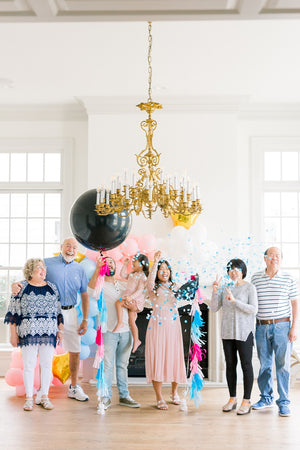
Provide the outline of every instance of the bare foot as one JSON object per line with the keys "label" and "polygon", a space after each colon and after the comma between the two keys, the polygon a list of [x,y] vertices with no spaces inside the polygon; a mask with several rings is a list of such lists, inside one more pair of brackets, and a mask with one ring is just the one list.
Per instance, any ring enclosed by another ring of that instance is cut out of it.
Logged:
{"label": "bare foot", "polygon": [[140,345],[141,345],[141,341],[139,340],[135,341],[134,341],[133,347],[132,349],[132,353],[136,353],[135,352]]}
{"label": "bare foot", "polygon": [[121,323],[117,323],[117,324],[113,330],[112,332],[114,332],[114,333],[119,331],[123,326],[123,325],[122,321]]}

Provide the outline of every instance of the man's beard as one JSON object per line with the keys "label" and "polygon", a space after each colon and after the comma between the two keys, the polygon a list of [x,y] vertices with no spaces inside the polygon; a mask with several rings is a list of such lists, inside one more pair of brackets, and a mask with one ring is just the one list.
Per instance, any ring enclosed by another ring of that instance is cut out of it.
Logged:
{"label": "man's beard", "polygon": [[70,256],[65,254],[62,254],[63,257],[66,262],[68,263],[72,262],[75,258],[75,254],[74,256]]}

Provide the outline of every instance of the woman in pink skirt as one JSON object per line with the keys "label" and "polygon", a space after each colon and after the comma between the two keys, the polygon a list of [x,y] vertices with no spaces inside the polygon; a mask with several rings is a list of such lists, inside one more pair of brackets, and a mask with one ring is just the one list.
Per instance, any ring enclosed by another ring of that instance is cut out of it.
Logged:
{"label": "woman in pink skirt", "polygon": [[180,399],[178,393],[178,383],[186,383],[186,370],[184,360],[184,355],[181,324],[177,309],[177,301],[175,295],[178,287],[172,280],[172,274],[170,264],[165,260],[161,260],[161,251],[156,251],[152,268],[147,281],[147,286],[148,294],[152,303],[152,310],[146,334],[145,362],[147,382],[152,383],[156,396],[157,404],[157,408],[163,410],[169,409],[167,404],[163,398],[162,393],[162,382],[172,383],[171,402],[176,405],[180,405]]}

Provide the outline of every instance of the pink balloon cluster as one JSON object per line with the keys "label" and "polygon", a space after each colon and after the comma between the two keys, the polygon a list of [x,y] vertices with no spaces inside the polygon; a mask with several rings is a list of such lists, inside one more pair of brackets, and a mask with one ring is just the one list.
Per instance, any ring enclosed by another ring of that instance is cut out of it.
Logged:
{"label": "pink balloon cluster", "polygon": [[[157,250],[157,245],[156,238],[151,234],[145,234],[141,236],[134,235],[130,234],[127,238],[121,245],[111,250],[104,252],[104,256],[109,256],[115,260],[116,264],[116,274],[118,277],[125,258],[131,258],[135,255],[139,253],[145,254],[149,259],[150,261],[153,260],[155,251]],[[87,249],[86,252],[86,257],[96,262],[97,257],[100,256],[98,252]],[[128,270],[131,271],[131,265],[128,265]]]}
{"label": "pink balloon cluster", "polygon": [[[23,379],[23,363],[21,350],[18,348],[16,348],[12,351],[10,367],[5,376],[5,380],[8,385],[16,387],[16,396],[25,396],[25,389]],[[39,359],[37,359],[34,376],[34,394],[39,389],[40,385],[40,380]],[[53,377],[52,383],[56,385],[61,385],[62,383],[55,377]],[[56,354],[64,353],[61,347],[57,347],[55,351]]]}

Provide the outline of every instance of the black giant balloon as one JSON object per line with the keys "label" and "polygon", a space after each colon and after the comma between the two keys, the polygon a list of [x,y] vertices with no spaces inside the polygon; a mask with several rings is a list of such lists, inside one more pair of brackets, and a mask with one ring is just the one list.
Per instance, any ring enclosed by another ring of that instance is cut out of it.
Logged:
{"label": "black giant balloon", "polygon": [[116,213],[110,214],[106,216],[100,216],[95,212],[96,196],[96,189],[92,189],[84,193],[76,200],[71,209],[70,216],[70,223],[72,231],[76,239],[84,246],[92,250],[107,250],[115,248],[123,242],[129,234],[131,226],[131,216],[126,217],[126,212],[122,212],[120,216]]}

